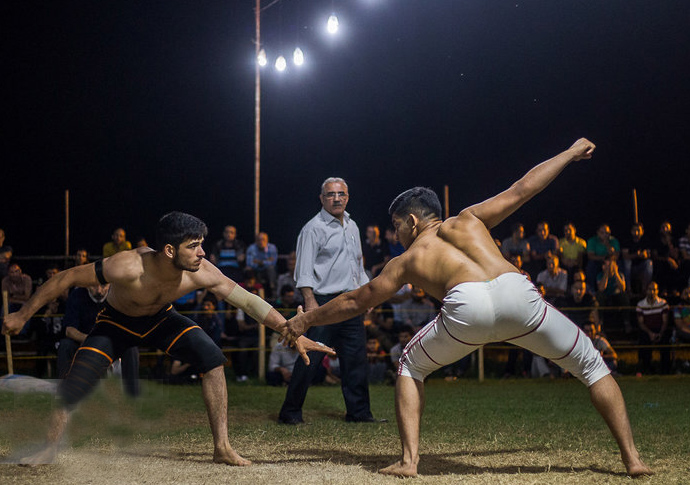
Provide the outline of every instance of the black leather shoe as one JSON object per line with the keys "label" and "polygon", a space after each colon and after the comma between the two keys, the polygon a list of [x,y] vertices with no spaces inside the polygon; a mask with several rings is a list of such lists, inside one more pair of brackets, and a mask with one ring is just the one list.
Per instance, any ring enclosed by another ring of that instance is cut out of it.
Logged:
{"label": "black leather shoe", "polygon": [[358,423],[387,423],[388,421],[387,419],[383,418],[378,419],[370,416],[371,417],[359,418],[354,418],[347,416],[346,416],[345,420],[347,421],[345,422]]}
{"label": "black leather shoe", "polygon": [[279,417],[278,422],[280,424],[291,425],[295,425],[304,424],[304,423],[303,419],[290,417],[290,418]]}

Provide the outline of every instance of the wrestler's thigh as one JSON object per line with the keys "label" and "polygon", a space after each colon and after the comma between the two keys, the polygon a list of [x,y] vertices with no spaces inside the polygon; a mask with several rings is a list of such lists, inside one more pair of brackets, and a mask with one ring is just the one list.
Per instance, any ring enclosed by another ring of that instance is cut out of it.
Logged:
{"label": "wrestler's thigh", "polygon": [[547,306],[546,314],[542,323],[536,330],[523,337],[506,341],[516,345],[548,359],[555,360],[565,357],[573,348],[578,339],[579,328],[564,315],[553,307]]}
{"label": "wrestler's thigh", "polygon": [[410,342],[404,350],[400,362],[404,368],[401,373],[409,372],[410,376],[417,379],[425,377],[440,368],[458,361],[478,348],[476,345],[467,345],[452,338],[444,328],[440,316],[422,329]]}

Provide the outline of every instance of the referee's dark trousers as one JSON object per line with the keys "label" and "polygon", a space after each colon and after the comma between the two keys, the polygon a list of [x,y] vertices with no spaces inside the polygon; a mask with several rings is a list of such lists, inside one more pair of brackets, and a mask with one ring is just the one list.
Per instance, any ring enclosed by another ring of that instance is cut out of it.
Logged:
{"label": "referee's dark trousers", "polygon": [[[366,334],[361,315],[337,324],[312,327],[307,331],[306,337],[334,348],[339,359],[341,375],[341,386],[346,408],[346,421],[360,421],[372,419],[368,385],[368,365],[366,355]],[[309,352],[310,365],[306,366],[301,358],[297,359],[279,417],[282,422],[302,422],[302,409],[309,385],[313,380],[325,356],[323,352]],[[331,294],[329,295],[314,295],[318,304],[322,305],[339,295]]]}

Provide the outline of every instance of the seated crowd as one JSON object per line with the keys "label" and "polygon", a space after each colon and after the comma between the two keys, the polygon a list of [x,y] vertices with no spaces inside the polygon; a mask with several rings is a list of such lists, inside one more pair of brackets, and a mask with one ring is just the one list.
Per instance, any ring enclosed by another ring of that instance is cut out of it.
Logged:
{"label": "seated crowd", "polygon": [[[639,373],[673,373],[671,343],[690,344],[690,223],[686,226],[684,235],[677,240],[668,221],[661,223],[657,238],[648,238],[641,223],[633,224],[627,237],[615,238],[608,224],[600,224],[595,235],[586,240],[578,236],[574,222],[565,223],[561,239],[551,233],[548,221],[537,223],[533,236],[526,236],[523,223],[512,224],[510,236],[496,242],[505,258],[534,283],[547,301],[561,310],[591,338],[613,372],[617,372],[618,357],[609,340],[639,343]],[[303,300],[294,278],[296,257],[294,251],[282,258],[266,232],[260,232],[250,246],[237,237],[237,229],[229,224],[224,228],[220,239],[208,245],[207,258],[227,276],[251,292],[269,301],[287,318],[294,316]],[[395,381],[399,356],[414,334],[435,317],[441,304],[426,295],[423,289],[405,284],[391,300],[369,311],[365,316],[370,383]],[[56,376],[63,376],[75,350],[90,329],[88,322],[101,308],[108,288],[94,287],[85,289],[74,289],[43,308],[23,330],[21,337],[34,340],[39,356],[57,356]],[[220,347],[231,347],[230,357],[237,382],[244,382],[257,373],[258,324],[249,316],[204,291],[196,291],[174,302],[178,310],[192,313],[192,317]],[[5,232],[0,228],[0,276],[3,292],[7,292],[10,312],[20,308],[36,287],[61,269],[51,264],[43,276],[35,280],[23,272],[20,264],[13,259],[13,248],[5,244]],[[362,239],[363,264],[368,276],[375,277],[390,259],[405,250],[396,240],[394,230],[388,226],[383,239],[377,224],[369,224]],[[290,380],[297,353],[278,344],[278,335],[269,331],[267,346],[271,351],[267,369],[267,382],[272,385],[286,385]],[[559,372],[556,366],[533,357],[521,349],[511,347],[504,375],[553,375]],[[196,370],[179,361],[165,364],[162,355],[154,375],[175,382],[195,382],[198,378]],[[116,228],[102,250],[102,258],[132,248],[123,228]],[[122,373],[128,392],[136,394],[133,382],[138,371],[138,353],[122,361]],[[316,381],[327,383],[339,383],[338,358],[326,358]],[[469,360],[465,359],[443,370],[447,379],[456,379],[467,371]],[[93,260],[85,249],[80,248],[65,266],[86,264]],[[52,374],[46,360],[38,360],[37,372],[40,376]],[[659,351],[660,361],[658,369],[652,361],[653,350]],[[146,240],[138,238],[135,246],[146,246]]]}

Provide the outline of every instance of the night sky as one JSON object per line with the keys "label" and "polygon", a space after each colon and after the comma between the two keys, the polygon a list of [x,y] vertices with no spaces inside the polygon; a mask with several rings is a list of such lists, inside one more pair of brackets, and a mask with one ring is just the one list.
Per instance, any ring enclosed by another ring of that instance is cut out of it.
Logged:
{"label": "night sky", "polygon": [[[426,185],[440,192],[449,184],[451,213],[504,190],[530,167],[564,149],[582,135],[598,144],[594,159],[570,166],[549,188],[493,232],[499,238],[508,237],[510,221],[523,220],[530,235],[537,221],[547,218],[558,236],[565,220],[574,220],[582,237],[592,236],[599,221],[609,221],[616,236],[626,236],[633,218],[632,190],[637,187],[641,219],[652,236],[663,218],[670,220],[678,237],[690,219],[688,155],[690,136],[690,3],[686,0],[530,0],[498,1],[476,0],[284,0],[263,12],[262,39],[271,60],[281,48],[288,55],[297,41],[305,53],[307,65],[280,73],[268,67],[262,73],[262,188],[261,225],[282,253],[292,250],[300,228],[319,208],[319,185],[326,176],[343,176],[351,185],[349,210],[362,229],[368,222],[388,223],[387,208],[393,196],[414,185]],[[40,2],[19,0],[2,3],[2,179],[0,224],[17,256],[64,253],[64,190],[70,189],[72,250],[81,245],[96,254],[116,226],[124,226],[130,239],[143,234],[151,243],[156,219],[172,209],[193,213],[208,222],[211,242],[219,238],[224,224],[236,224],[241,239],[252,242],[254,205],[254,1],[88,1]],[[321,31],[333,4],[340,16],[341,34],[328,39]]]}

